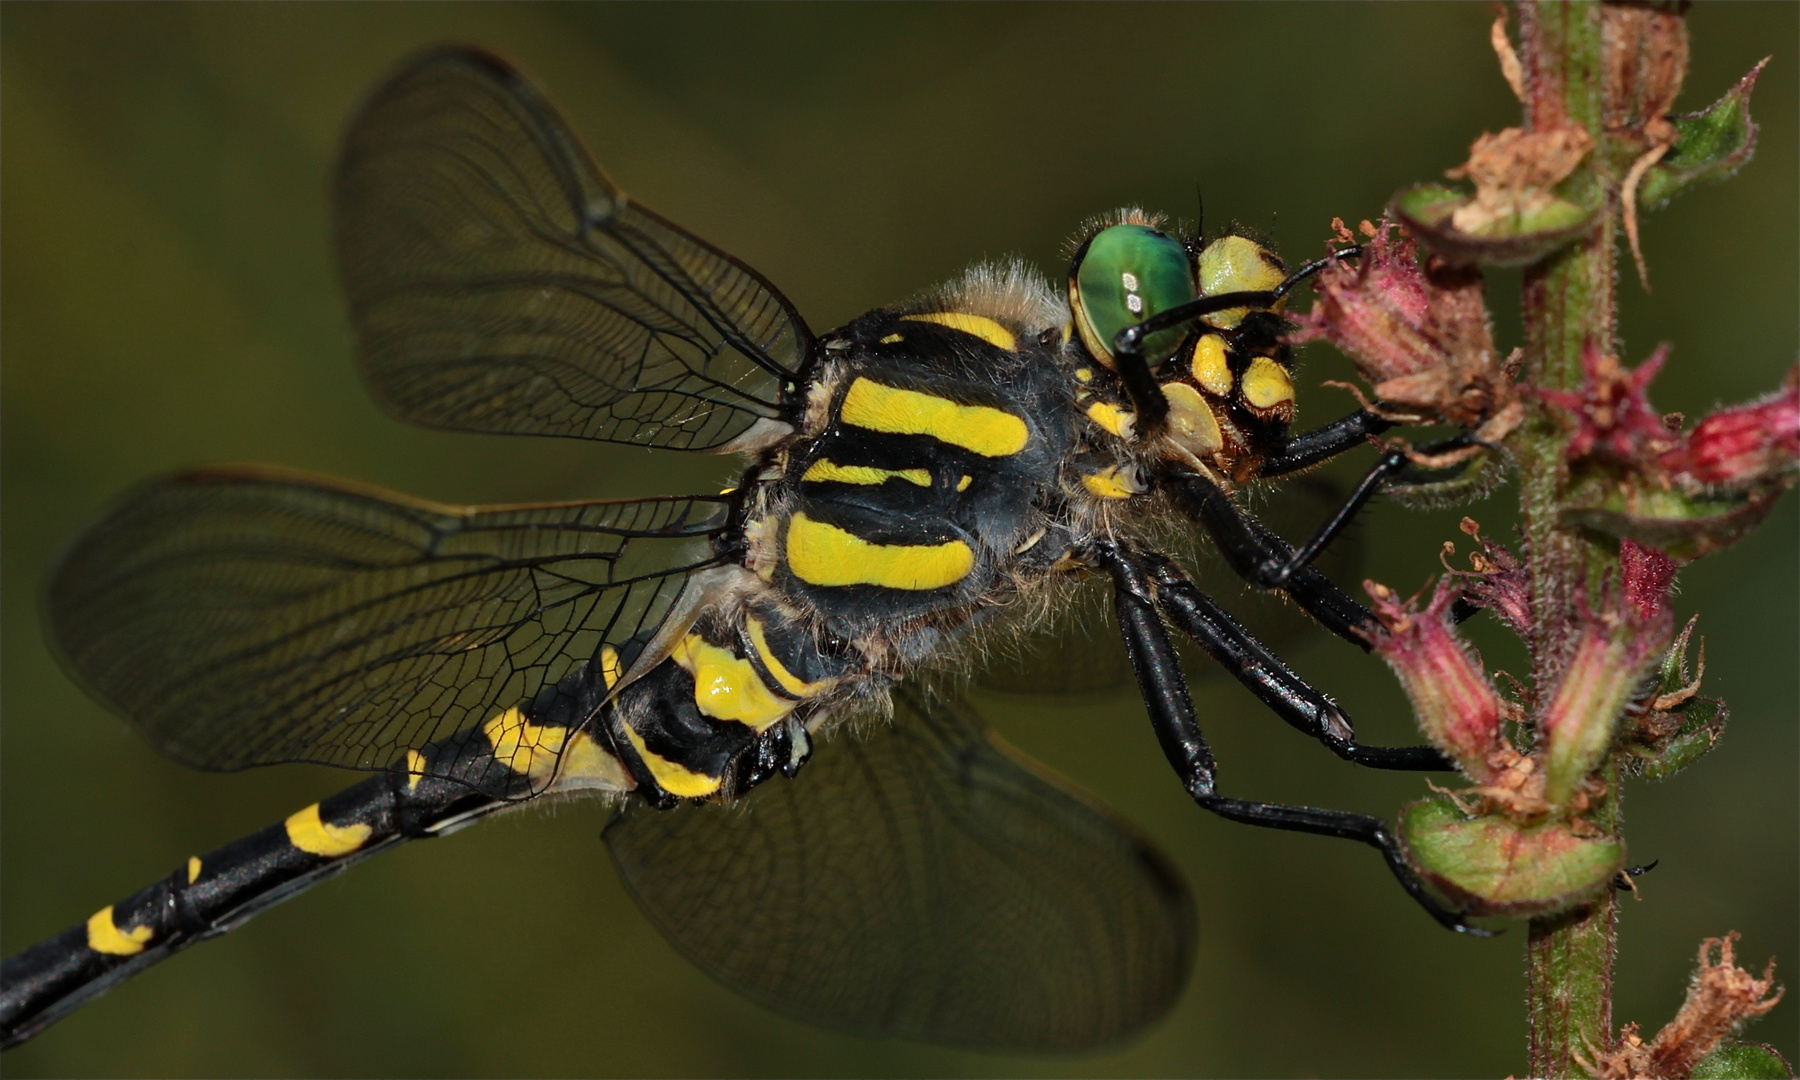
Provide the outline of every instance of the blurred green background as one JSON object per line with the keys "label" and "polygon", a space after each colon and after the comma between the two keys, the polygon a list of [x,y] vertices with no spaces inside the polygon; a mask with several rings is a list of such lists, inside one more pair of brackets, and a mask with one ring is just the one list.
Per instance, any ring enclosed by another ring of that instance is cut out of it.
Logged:
{"label": "blurred green background", "polygon": [[[1213,229],[1234,218],[1271,234],[1294,259],[1320,252],[1331,216],[1372,217],[1394,190],[1458,164],[1473,137],[1517,118],[1488,46],[1489,5],[991,6],[9,5],[0,8],[3,444],[0,948],[12,952],[351,779],[319,768],[198,776],[165,762],[63,678],[40,640],[34,600],[53,552],[125,484],[184,464],[249,458],[338,473],[447,501],[509,501],[709,490],[727,462],[575,443],[436,434],[385,419],[358,387],[327,246],[326,177],[345,110],[387,67],[422,44],[461,38],[505,49],[541,79],[623,188],[765,272],[822,330],[990,257],[1018,251],[1059,275],[1062,242],[1086,215],[1133,201],[1190,217],[1199,188]],[[597,837],[603,813],[584,804],[524,813],[377,860],[113,991],[5,1060],[7,1075],[1502,1075],[1523,1070],[1522,926],[1491,942],[1445,934],[1411,905],[1368,850],[1221,823],[1185,802],[1130,693],[1057,700],[978,693],[975,701],[1010,739],[1082,781],[1144,825],[1180,862],[1196,892],[1202,933],[1196,977],[1176,1012],[1139,1042],[1106,1056],[1014,1059],[834,1035],[778,1018],[710,984],[657,938],[618,887]],[[1715,754],[1670,784],[1629,788],[1625,806],[1633,859],[1662,861],[1622,919],[1616,1015],[1655,1031],[1677,1007],[1701,937],[1741,929],[1744,962],[1799,970],[1795,502],[1791,495],[1756,537],[1683,573],[1678,613],[1703,612],[1708,691],[1730,702],[1731,728]],[[1627,360],[1676,344],[1655,402],[1691,415],[1774,388],[1797,353],[1796,7],[1710,4],[1692,11],[1693,63],[1681,107],[1703,106],[1764,55],[1776,54],[1756,93],[1763,147],[1744,174],[1646,219],[1654,294],[1625,278],[1622,329]],[[1352,769],[1261,714],[1237,686],[1211,678],[1195,688],[1230,793],[1391,814],[1424,791],[1421,779]],[[1371,742],[1411,741],[1409,712],[1381,665],[1317,635],[1290,650],[1299,670],[1341,697]],[[1461,511],[1415,516],[1388,505],[1364,529],[1368,574],[1408,592],[1425,582]],[[1348,367],[1322,347],[1307,354],[1302,420],[1316,424],[1349,405],[1317,384]],[[1799,1007],[1789,999],[1753,1031],[1796,1060]],[[1516,274],[1492,283],[1502,345],[1516,344]],[[1478,624],[1488,665],[1520,671],[1519,649]],[[1505,496],[1469,511],[1502,538],[1510,521]]]}

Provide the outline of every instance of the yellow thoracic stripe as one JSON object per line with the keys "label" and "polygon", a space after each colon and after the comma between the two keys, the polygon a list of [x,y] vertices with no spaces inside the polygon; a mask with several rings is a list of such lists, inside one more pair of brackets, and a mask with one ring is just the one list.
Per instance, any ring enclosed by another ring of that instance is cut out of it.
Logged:
{"label": "yellow thoracic stripe", "polygon": [[987,457],[1011,456],[1025,447],[1029,434],[1023,419],[1000,409],[975,405],[962,405],[932,394],[887,386],[859,376],[847,391],[839,415],[845,423],[883,433],[929,435],[951,445],[960,446]]}
{"label": "yellow thoracic stripe", "polygon": [[288,817],[285,822],[285,830],[290,843],[303,852],[328,858],[335,858],[350,854],[360,849],[372,833],[371,825],[361,823],[339,826],[323,822],[321,818],[319,804],[314,803]]}
{"label": "yellow thoracic stripe", "polygon": [[1143,492],[1145,488],[1134,474],[1135,470],[1112,465],[1096,472],[1087,474],[1082,477],[1085,488],[1097,496],[1110,499],[1124,499]]}
{"label": "yellow thoracic stripe", "polygon": [[1251,363],[1244,375],[1241,385],[1245,401],[1256,409],[1269,409],[1293,402],[1295,397],[1294,387],[1288,372],[1275,361],[1267,357],[1257,357]]}
{"label": "yellow thoracic stripe", "polygon": [[861,485],[879,485],[891,478],[900,478],[922,487],[931,487],[932,477],[929,470],[921,468],[894,470],[868,466],[847,466],[825,459],[819,459],[808,468],[801,478],[803,482],[837,482]]}
{"label": "yellow thoracic stripe", "polygon": [[1108,402],[1096,402],[1087,408],[1086,413],[1089,419],[1104,430],[1117,437],[1128,438],[1134,421],[1134,415],[1129,411]]}
{"label": "yellow thoracic stripe", "polygon": [[109,905],[97,912],[87,920],[87,941],[89,948],[97,952],[119,956],[131,956],[142,952],[155,933],[150,926],[138,926],[122,932],[114,921],[114,907]]}
{"label": "yellow thoracic stripe", "polygon": [[803,581],[818,586],[873,585],[902,590],[927,590],[947,586],[962,580],[973,567],[973,551],[965,542],[955,540],[936,545],[888,545],[871,543],[841,529],[796,512],[787,529],[786,558],[790,570]]}
{"label": "yellow thoracic stripe", "polygon": [[1232,375],[1229,368],[1225,343],[1219,335],[1207,334],[1201,336],[1194,351],[1192,369],[1194,377],[1203,389],[1217,396],[1228,396],[1232,387]]}
{"label": "yellow thoracic stripe", "polygon": [[1016,336],[1001,324],[990,318],[966,313],[954,312],[938,312],[904,316],[903,320],[936,323],[975,336],[1005,351],[1015,351],[1017,343]]}
{"label": "yellow thoracic stripe", "polygon": [[649,750],[643,738],[628,725],[623,725],[628,740],[659,786],[672,795],[687,798],[699,798],[716,792],[722,785],[722,778],[708,776],[692,771]]}
{"label": "yellow thoracic stripe", "polygon": [[695,677],[694,700],[700,711],[713,719],[743,723],[760,733],[793,710],[795,702],[772,694],[748,659],[737,657],[728,649],[709,643],[699,635],[690,633],[672,649],[671,659]]}
{"label": "yellow thoracic stripe", "polygon": [[835,686],[837,680],[830,678],[808,683],[792,673],[770,648],[762,621],[754,615],[749,615],[746,620],[748,635],[764,666],[784,691],[797,698],[810,698],[825,692]]}

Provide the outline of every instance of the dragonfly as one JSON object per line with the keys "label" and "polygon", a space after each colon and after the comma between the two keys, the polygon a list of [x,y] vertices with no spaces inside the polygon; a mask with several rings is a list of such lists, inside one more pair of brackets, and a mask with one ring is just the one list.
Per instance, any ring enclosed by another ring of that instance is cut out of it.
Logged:
{"label": "dragonfly", "polygon": [[[1367,815],[1228,797],[1197,719],[1170,629],[1196,642],[1281,719],[1349,761],[1381,769],[1447,770],[1437,750],[1358,743],[1348,716],[1203,591],[1150,536],[1172,518],[1204,533],[1234,571],[1361,647],[1374,620],[1313,562],[1405,459],[1385,454],[1347,502],[1298,550],[1240,506],[1241,485],[1300,472],[1369,441],[1390,423],[1366,409],[1310,432],[1292,433],[1296,393],[1282,305],[1324,261],[1290,272],[1268,247],[1233,231],[1206,241],[1134,208],[1090,220],[1060,288],[1019,262],[980,264],[953,281],[819,335],[758,272],[625,196],[594,163],[540,90],[506,58],[458,45],[411,58],[373,92],[350,122],[332,187],[336,250],[364,380],[387,412],[449,431],[568,437],[739,458],[737,480],[723,493],[630,500],[455,507],[277,466],[203,468],[151,480],[124,495],[65,552],[47,587],[47,630],[73,677],[178,763],[213,772],[303,761],[368,772],[364,780],[174,871],[0,966],[0,1042],[13,1047],[127,978],[377,853],[552,797],[598,797],[617,807],[603,837],[623,880],[649,920],[697,967],[757,1002],[807,1021],[858,1032],[988,1048],[1060,1051],[1118,1043],[1168,1012],[1194,963],[1194,905],[1169,859],[1121,817],[996,737],[936,674],[954,656],[1064,608],[1084,583],[1101,583],[1160,746],[1193,801],[1233,821],[1354,840],[1376,849],[1409,895],[1446,928],[1480,933],[1413,876],[1387,823]],[[1062,666],[1102,680],[1114,654],[1077,647]]]}

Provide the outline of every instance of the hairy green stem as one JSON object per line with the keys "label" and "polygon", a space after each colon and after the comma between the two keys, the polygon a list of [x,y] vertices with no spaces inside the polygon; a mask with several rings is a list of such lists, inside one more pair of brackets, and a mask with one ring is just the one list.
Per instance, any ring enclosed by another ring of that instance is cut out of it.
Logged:
{"label": "hairy green stem", "polygon": [[[1581,1063],[1610,1042],[1612,1031],[1612,981],[1617,919],[1616,900],[1609,889],[1605,896],[1566,913],[1532,920],[1528,932],[1527,992],[1529,1075],[1536,1077],[1586,1075]],[[1557,526],[1557,511],[1566,498],[1568,433],[1539,404],[1514,441],[1520,472],[1521,509],[1531,568],[1533,685],[1541,689],[1554,685],[1572,634],[1577,630],[1578,597],[1610,570],[1617,557],[1580,534]],[[1579,202],[1612,201],[1616,190],[1603,150],[1602,5],[1582,0],[1524,1],[1519,6],[1521,60],[1526,74],[1525,127],[1533,132],[1580,125],[1593,137],[1596,150],[1565,186],[1567,197]],[[1616,316],[1616,216],[1609,207],[1601,226],[1585,240],[1526,270],[1523,290],[1526,384],[1545,389],[1575,389],[1583,383],[1582,352],[1588,341],[1611,352]],[[1606,769],[1609,796],[1595,816],[1596,823],[1617,836],[1619,811],[1616,769]]]}

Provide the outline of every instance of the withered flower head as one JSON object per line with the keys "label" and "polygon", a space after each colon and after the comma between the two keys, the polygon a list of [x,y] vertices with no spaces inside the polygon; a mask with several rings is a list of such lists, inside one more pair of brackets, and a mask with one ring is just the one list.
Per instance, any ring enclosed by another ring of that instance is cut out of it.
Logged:
{"label": "withered flower head", "polygon": [[1446,173],[1451,178],[1468,178],[1475,186],[1474,198],[1454,212],[1450,222],[1461,232],[1478,236],[1541,215],[1561,203],[1553,189],[1569,176],[1594,145],[1587,130],[1573,126],[1530,132],[1511,127],[1496,134],[1482,134],[1472,146],[1468,162]]}
{"label": "withered flower head", "polygon": [[1665,424],[1663,417],[1650,405],[1646,389],[1667,358],[1670,347],[1662,345],[1638,368],[1627,371],[1616,357],[1606,353],[1591,340],[1584,344],[1582,362],[1585,378],[1580,391],[1535,390],[1538,397],[1568,414],[1575,429],[1566,453],[1572,461],[1594,455],[1629,465],[1639,465],[1679,444],[1679,436]]}
{"label": "withered flower head", "polygon": [[1465,516],[1460,525],[1461,531],[1476,541],[1481,550],[1470,553],[1471,571],[1455,571],[1464,578],[1463,597],[1477,606],[1490,611],[1524,640],[1530,640],[1532,632],[1530,567],[1505,547],[1481,535],[1479,523]]}
{"label": "withered flower head", "polygon": [[1451,267],[1435,256],[1421,263],[1415,239],[1386,217],[1378,227],[1364,221],[1360,227],[1367,239],[1358,262],[1336,261],[1321,272],[1313,285],[1318,299],[1311,311],[1294,319],[1301,328],[1287,339],[1294,344],[1323,338],[1351,357],[1379,400],[1378,409],[1402,419],[1482,428],[1477,437],[1495,442],[1517,425],[1519,413],[1509,376],[1495,352],[1481,274],[1476,269]]}

